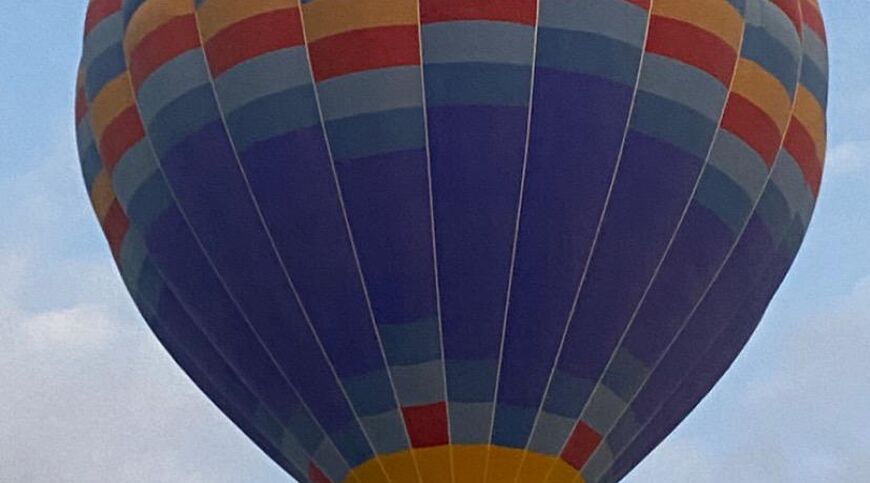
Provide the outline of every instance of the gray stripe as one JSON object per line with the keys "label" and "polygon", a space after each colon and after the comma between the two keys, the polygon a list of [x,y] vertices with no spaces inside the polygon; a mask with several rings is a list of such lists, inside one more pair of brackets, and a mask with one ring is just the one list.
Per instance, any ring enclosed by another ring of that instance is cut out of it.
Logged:
{"label": "gray stripe", "polygon": [[529,26],[510,23],[487,21],[463,21],[461,22],[447,22],[424,25],[422,29],[424,40],[425,60],[426,64],[463,62],[485,62],[522,65],[530,65],[532,61],[532,50],[534,30]]}
{"label": "gray stripe", "polygon": [[641,360],[636,357],[624,348],[619,348],[614,355],[611,363],[601,380],[601,384],[605,386],[623,400],[630,401],[645,382],[650,371]]}
{"label": "gray stripe", "polygon": [[712,121],[718,122],[723,108],[722,101],[727,92],[726,87],[705,72],[682,62],[659,55],[650,54],[645,56],[643,74],[640,79],[639,90],[655,94],[688,107],[700,113]]}
{"label": "gray stripe", "polygon": [[746,24],[758,27],[762,25],[764,13],[762,3],[770,0],[747,0],[744,9],[743,17]]}
{"label": "gray stripe", "polygon": [[771,181],[775,183],[785,198],[791,210],[798,215],[805,224],[809,222],[815,203],[815,199],[810,189],[803,177],[803,174],[795,159],[784,149],[780,153],[776,167],[771,176]]}
{"label": "gray stripe", "polygon": [[598,385],[592,395],[592,396],[584,409],[580,419],[599,434],[606,434],[627,406],[627,403],[615,393],[605,386]]}
{"label": "gray stripe", "polygon": [[799,59],[801,55],[800,38],[790,18],[781,10],[771,3],[765,1],[763,9],[761,26],[767,33],[784,47],[790,51],[794,59]]}
{"label": "gray stripe", "polygon": [[642,428],[642,421],[639,421],[635,413],[631,409],[631,405],[629,407],[614,427],[606,437],[607,443],[611,449],[620,449],[624,448],[633,441],[634,437],[639,433]]}
{"label": "gray stripe", "polygon": [[295,87],[312,84],[305,51],[304,47],[293,47],[272,52],[258,56],[237,65],[225,72],[215,79],[215,88],[219,95],[223,112],[227,115],[259,98]]}
{"label": "gray stripe", "polygon": [[392,366],[390,369],[401,406],[416,406],[434,403],[442,400],[444,395],[443,380],[443,364],[441,360],[434,360],[420,364],[411,366]]}
{"label": "gray stripe", "polygon": [[726,130],[720,128],[711,155],[710,163],[734,181],[749,197],[760,192],[768,175],[768,169],[760,155],[756,152],[740,138]]}
{"label": "gray stripe", "polygon": [[581,473],[586,482],[596,482],[612,464],[614,460],[614,455],[606,441],[601,443],[584,466]]}
{"label": "gray stripe", "polygon": [[289,431],[285,430],[282,435],[280,443],[280,448],[281,453],[304,473],[307,472],[307,467],[310,459],[304,449],[294,435]]}
{"label": "gray stripe", "polygon": [[795,196],[800,193],[808,190],[801,170],[795,159],[784,148],[779,152],[777,163],[771,177],[771,181],[774,182],[788,202],[789,208],[793,211],[797,211],[799,199]]}
{"label": "gray stripe", "polygon": [[82,119],[76,127],[76,137],[77,145],[79,148],[79,152],[85,152],[96,143],[94,138],[94,134],[91,125],[90,113],[87,113]]}
{"label": "gray stripe", "polygon": [[492,402],[482,403],[463,403],[451,402],[449,406],[449,412],[452,444],[481,444],[489,441],[490,435],[490,424],[493,408]]}
{"label": "gray stripe", "polygon": [[642,48],[643,44],[648,14],[644,9],[623,0],[540,0],[540,26],[543,27],[592,33],[618,40]]}
{"label": "gray stripe", "polygon": [[84,41],[81,63],[82,71],[85,72],[89,71],[94,60],[107,50],[119,44],[123,34],[123,20],[122,13],[119,11],[101,21],[88,35]]}
{"label": "gray stripe", "polygon": [[378,415],[362,417],[360,419],[361,424],[371,441],[376,453],[381,454],[391,453],[404,450],[408,448],[409,444],[405,436],[404,422],[397,410],[393,410]]}
{"label": "gray stripe", "polygon": [[146,259],[148,257],[148,253],[144,238],[141,234],[135,227],[131,227],[127,232],[121,247],[120,258],[120,263],[125,280],[131,281],[131,286],[136,287],[136,282],[139,278]]}
{"label": "gray stripe", "polygon": [[427,318],[412,323],[400,324],[382,324],[379,328],[383,346],[388,358],[388,363],[392,367],[399,365],[412,365],[436,359],[441,360],[441,355],[438,320],[434,318]]}
{"label": "gray stripe", "polygon": [[140,87],[137,94],[137,102],[142,119],[146,125],[150,125],[156,115],[166,106],[178,98],[197,87],[210,83],[207,69],[201,49],[193,49],[178,56],[163,65],[153,73],[147,79]]}
{"label": "gray stripe", "polygon": [[569,418],[542,411],[539,416],[534,432],[531,437],[527,450],[542,454],[555,456],[559,454],[562,449],[563,444],[569,437],[575,423],[574,419]]}
{"label": "gray stripe", "polygon": [[320,470],[334,482],[343,481],[346,476],[350,471],[347,464],[337,450],[329,438],[325,438],[312,457]]}
{"label": "gray stripe", "polygon": [[147,140],[143,138],[132,147],[126,151],[112,172],[112,185],[119,202],[126,212],[137,190],[144,183],[156,172],[158,168]]}
{"label": "gray stripe", "polygon": [[809,59],[823,72],[827,72],[828,68],[828,54],[827,47],[818,35],[813,30],[806,28],[804,29],[803,46],[803,54]]}
{"label": "gray stripe", "polygon": [[356,73],[331,79],[318,84],[319,96],[324,119],[330,121],[367,113],[422,106],[421,71],[419,66],[403,66]]}

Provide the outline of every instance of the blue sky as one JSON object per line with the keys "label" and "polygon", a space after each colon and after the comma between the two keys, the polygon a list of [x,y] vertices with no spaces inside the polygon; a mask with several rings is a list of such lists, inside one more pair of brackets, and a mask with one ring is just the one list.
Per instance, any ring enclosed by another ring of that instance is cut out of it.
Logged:
{"label": "blue sky", "polygon": [[[291,481],[252,445],[197,391],[154,340],[128,300],[90,208],[79,176],[73,130],[73,90],[85,1],[30,0],[7,3],[0,18],[0,346],[0,454],[0,482],[204,482],[284,482]],[[866,0],[823,0],[831,52],[831,88],[828,166],[816,215],[795,266],[771,306],[758,332],[731,370],[688,420],[626,480],[632,482],[870,482],[870,255],[870,35],[865,28],[870,6]]]}

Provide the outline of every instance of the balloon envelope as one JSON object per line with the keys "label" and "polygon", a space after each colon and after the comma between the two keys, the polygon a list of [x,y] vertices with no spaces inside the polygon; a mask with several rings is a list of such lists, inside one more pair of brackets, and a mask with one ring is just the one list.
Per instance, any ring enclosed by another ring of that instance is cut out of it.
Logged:
{"label": "balloon envelope", "polygon": [[612,482],[622,478],[684,418],[724,373],[752,333],[799,250],[819,190],[825,145],[826,47],[819,6],[812,0],[91,0],[87,16],[76,113],[82,167],[89,194],[127,288],[155,334],[194,381],[257,444],[298,481]]}

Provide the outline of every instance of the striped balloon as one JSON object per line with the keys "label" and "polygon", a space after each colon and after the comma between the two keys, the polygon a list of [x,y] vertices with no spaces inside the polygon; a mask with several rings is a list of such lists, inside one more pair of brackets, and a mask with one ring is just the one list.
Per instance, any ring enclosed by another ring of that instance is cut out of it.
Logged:
{"label": "striped balloon", "polygon": [[297,480],[313,482],[610,482],[619,480],[681,422],[723,374],[748,340],[800,247],[819,191],[825,147],[827,62],[824,30],[817,0],[90,0],[78,83],[76,117],[82,169],[90,197],[126,286],[153,332],[199,387],[264,451]]}

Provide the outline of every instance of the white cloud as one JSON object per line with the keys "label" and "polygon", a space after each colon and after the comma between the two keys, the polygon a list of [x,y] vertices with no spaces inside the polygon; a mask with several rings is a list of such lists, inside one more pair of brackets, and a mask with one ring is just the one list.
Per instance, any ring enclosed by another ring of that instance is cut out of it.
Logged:
{"label": "white cloud", "polygon": [[826,173],[837,175],[845,175],[854,174],[866,170],[870,163],[870,141],[851,141],[841,143],[831,148],[827,156],[826,163]]}

